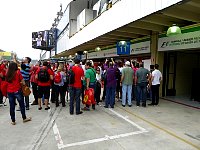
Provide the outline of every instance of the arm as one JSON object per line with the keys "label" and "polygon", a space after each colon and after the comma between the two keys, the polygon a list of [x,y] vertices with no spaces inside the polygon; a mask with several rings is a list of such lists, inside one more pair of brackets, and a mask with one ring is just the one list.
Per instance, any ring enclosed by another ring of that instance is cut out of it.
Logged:
{"label": "arm", "polygon": [[89,88],[90,78],[86,78],[86,89],[88,89]]}

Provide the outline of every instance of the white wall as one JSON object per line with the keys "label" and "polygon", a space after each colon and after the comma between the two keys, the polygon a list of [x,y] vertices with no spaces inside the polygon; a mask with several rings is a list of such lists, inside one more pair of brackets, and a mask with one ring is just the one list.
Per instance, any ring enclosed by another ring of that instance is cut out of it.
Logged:
{"label": "white wall", "polygon": [[67,44],[67,48],[62,51],[67,50],[75,47],[78,45],[82,44],[95,38],[106,33],[118,28],[127,24],[143,17],[157,11],[167,7],[171,5],[181,1],[182,0],[122,0],[118,2],[110,9],[101,14],[98,18],[84,28],[70,39],[70,44]]}

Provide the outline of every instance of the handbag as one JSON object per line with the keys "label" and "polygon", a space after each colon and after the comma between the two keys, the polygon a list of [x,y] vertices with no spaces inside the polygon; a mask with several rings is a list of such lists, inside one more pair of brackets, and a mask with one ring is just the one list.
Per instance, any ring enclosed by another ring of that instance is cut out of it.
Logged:
{"label": "handbag", "polygon": [[28,96],[32,93],[31,92],[30,88],[26,85],[21,84],[23,96],[24,94],[24,96]]}

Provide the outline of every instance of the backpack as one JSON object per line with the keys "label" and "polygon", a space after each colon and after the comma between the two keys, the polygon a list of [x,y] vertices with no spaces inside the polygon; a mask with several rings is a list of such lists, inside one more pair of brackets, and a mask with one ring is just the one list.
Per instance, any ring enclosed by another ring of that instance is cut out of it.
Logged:
{"label": "backpack", "polygon": [[45,68],[40,68],[40,70],[38,74],[38,81],[43,82],[48,82],[50,80],[50,76],[47,69]]}
{"label": "backpack", "polygon": [[61,73],[60,72],[56,72],[54,78],[54,82],[58,84],[59,83],[61,83],[62,79]]}
{"label": "backpack", "polygon": [[69,85],[74,84],[75,80],[75,75],[72,69],[69,69],[66,76],[66,80]]}

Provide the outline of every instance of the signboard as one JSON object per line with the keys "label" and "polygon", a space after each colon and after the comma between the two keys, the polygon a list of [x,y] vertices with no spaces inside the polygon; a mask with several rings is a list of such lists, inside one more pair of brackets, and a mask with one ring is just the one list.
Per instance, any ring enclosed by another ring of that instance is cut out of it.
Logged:
{"label": "signboard", "polygon": [[195,31],[197,32],[192,32],[176,35],[175,36],[159,38],[158,43],[158,51],[167,51],[172,50],[187,49],[200,48],[200,31]]}
{"label": "signboard", "polygon": [[11,56],[11,52],[0,52],[0,56]]}
{"label": "signboard", "polygon": [[146,53],[150,53],[150,41],[146,41],[144,42],[136,43],[131,45],[131,50],[130,54],[133,55]]}
{"label": "signboard", "polygon": [[117,54],[120,55],[130,55],[130,42],[126,42],[126,44],[124,45],[120,44],[120,42],[118,42],[117,45]]}
{"label": "signboard", "polygon": [[117,52],[116,48],[111,48],[113,49],[103,51],[88,53],[87,55],[87,59],[102,58],[110,57],[114,57],[118,56],[117,53]]}

